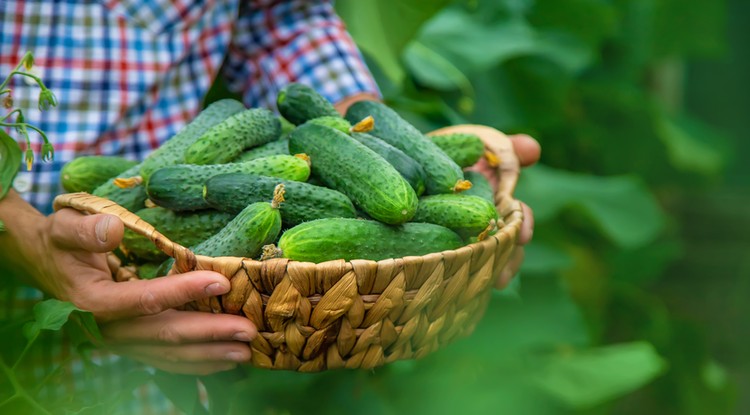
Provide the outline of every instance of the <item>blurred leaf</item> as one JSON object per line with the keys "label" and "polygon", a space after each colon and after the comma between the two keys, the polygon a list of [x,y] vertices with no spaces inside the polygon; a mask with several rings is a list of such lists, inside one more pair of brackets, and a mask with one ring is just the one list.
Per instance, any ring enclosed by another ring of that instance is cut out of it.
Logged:
{"label": "blurred leaf", "polygon": [[725,166],[727,157],[727,138],[718,132],[698,121],[687,117],[671,118],[663,117],[658,128],[659,136],[667,147],[669,157],[672,165],[679,169],[709,175],[718,174]]}
{"label": "blurred leaf", "polygon": [[542,165],[537,165],[524,171],[516,195],[534,209],[536,219],[540,222],[553,219],[564,208],[575,207],[583,209],[590,217],[613,242],[623,247],[634,247],[647,243],[657,236],[664,226],[664,215],[654,197],[643,183],[634,176],[606,177],[599,177],[553,169]]}
{"label": "blurred leaf", "polygon": [[522,267],[522,271],[534,273],[545,273],[564,269],[572,265],[572,258],[561,249],[540,241],[534,240],[533,242],[525,246],[525,258]]}
{"label": "blurred leaf", "polygon": [[598,48],[607,37],[615,34],[619,24],[617,10],[612,1],[608,0],[537,0],[529,11],[527,16],[530,22],[536,27],[547,29],[555,29],[569,33],[584,41],[588,46]]}
{"label": "blurred leaf", "polygon": [[541,372],[533,375],[534,381],[540,388],[564,402],[570,407],[576,409],[585,409],[630,392],[646,384],[664,371],[667,363],[661,358],[650,344],[642,342],[633,343],[608,346],[595,349],[563,353],[549,358]]}
{"label": "blurred leaf", "polygon": [[24,334],[27,339],[33,339],[43,330],[59,330],[68,320],[71,313],[75,311],[82,311],[69,302],[66,302],[55,299],[49,299],[36,304],[33,309],[34,321],[27,324],[24,328]]}
{"label": "blurred leaf", "polygon": [[434,89],[445,90],[459,89],[465,92],[473,93],[472,88],[470,83],[466,76],[454,65],[449,61],[428,47],[418,41],[414,41],[409,44],[406,49],[404,55],[404,63],[419,82]]}
{"label": "blurred leaf", "polygon": [[727,2],[699,0],[659,0],[654,2],[656,6],[655,13],[653,37],[655,57],[686,56],[718,56],[726,51],[727,40],[725,31]]}
{"label": "blurred leaf", "polygon": [[341,0],[336,3],[337,11],[347,25],[348,30],[363,51],[374,58],[378,64],[391,80],[398,83],[403,78],[404,73],[400,60],[403,50],[425,21],[431,17],[446,4],[449,0],[414,0],[410,1],[390,0]]}
{"label": "blurred leaf", "polygon": [[197,384],[198,380],[196,376],[175,374],[157,370],[153,376],[153,380],[163,394],[180,410],[189,415],[207,415],[208,413],[202,405],[199,397]]}
{"label": "blurred leaf", "polygon": [[11,187],[14,179],[18,171],[22,157],[22,153],[16,141],[5,132],[4,130],[0,129],[0,200],[3,199]]}

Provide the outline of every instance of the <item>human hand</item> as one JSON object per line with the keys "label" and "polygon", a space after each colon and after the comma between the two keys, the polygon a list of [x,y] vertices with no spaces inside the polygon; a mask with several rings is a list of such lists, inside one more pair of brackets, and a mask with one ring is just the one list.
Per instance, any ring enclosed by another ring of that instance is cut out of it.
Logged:
{"label": "human hand", "polygon": [[[496,283],[496,288],[502,289],[506,287],[517,273],[524,259],[524,246],[531,241],[533,234],[534,221],[533,212],[529,206],[521,202],[524,218],[520,234],[515,248],[512,253],[508,263],[501,273]],[[524,134],[508,135],[513,145],[514,151],[519,160],[521,167],[527,167],[533,165],[540,159],[541,148],[538,142],[530,136]],[[489,180],[495,190],[497,187],[497,178],[495,174],[495,169],[489,166],[483,157],[472,169],[483,173]]]}
{"label": "human hand", "polygon": [[230,290],[229,280],[220,274],[207,271],[197,271],[150,280],[113,282],[105,254],[116,248],[120,242],[124,231],[122,222],[113,215],[84,215],[72,209],[63,209],[49,216],[40,231],[39,253],[33,267],[36,281],[42,290],[59,299],[71,302],[81,309],[91,312],[99,323],[106,347],[117,353],[170,372],[201,375],[234,368],[240,362],[247,362],[250,357],[249,341],[257,335],[257,330],[249,320],[239,316],[188,311],[179,311],[174,308],[198,299],[224,294]]}

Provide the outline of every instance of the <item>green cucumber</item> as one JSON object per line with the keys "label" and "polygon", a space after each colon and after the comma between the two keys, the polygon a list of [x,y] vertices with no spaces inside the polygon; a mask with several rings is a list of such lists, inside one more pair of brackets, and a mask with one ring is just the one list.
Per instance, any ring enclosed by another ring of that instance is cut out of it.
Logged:
{"label": "green cucumber", "polygon": [[229,256],[255,258],[260,254],[262,248],[276,240],[281,230],[282,222],[279,207],[283,200],[283,185],[279,185],[275,191],[271,202],[259,202],[253,203],[244,208],[237,216],[216,234],[192,248],[193,252],[197,254],[215,257],[220,256]]}
{"label": "green cucumber", "polygon": [[416,222],[433,223],[449,228],[465,239],[478,236],[484,232],[493,230],[497,220],[497,213],[495,205],[480,197],[460,194],[443,194],[422,197],[419,202],[419,206],[417,212],[412,220]]}
{"label": "green cucumber", "polygon": [[307,121],[310,123],[327,126],[333,128],[346,134],[349,134],[352,126],[347,120],[343,118],[339,115],[340,116],[328,116],[320,117]]}
{"label": "green cucumber", "polygon": [[138,162],[115,156],[83,156],[74,159],[64,165],[60,173],[61,183],[64,189],[68,192],[91,192],[108,180],[137,165]]}
{"label": "green cucumber", "polygon": [[282,138],[245,151],[232,161],[235,162],[243,162],[273,155],[289,155],[288,143],[288,139],[284,139]]}
{"label": "green cucumber", "polygon": [[315,118],[327,116],[336,117],[340,115],[332,104],[324,97],[317,92],[312,88],[303,84],[296,83],[292,83],[285,86],[279,93],[277,97],[277,106],[282,116],[295,125],[300,125]]}
{"label": "green cucumber", "polygon": [[146,186],[148,197],[157,205],[179,211],[206,209],[210,207],[203,198],[203,188],[207,179],[220,174],[239,172],[250,173],[297,181],[306,181],[310,174],[310,166],[308,161],[302,157],[287,155],[275,155],[239,163],[208,165],[179,165],[166,167],[158,170],[152,175]]}
{"label": "green cucumber", "polygon": [[424,170],[421,165],[402,151],[395,147],[376,137],[366,133],[354,133],[350,135],[356,140],[369,148],[378,154],[391,164],[411,186],[419,197],[425,190],[425,182],[426,178]]}
{"label": "green cucumber", "polygon": [[463,195],[469,195],[478,196],[488,201],[494,205],[494,192],[490,183],[482,173],[476,171],[468,170],[464,172],[464,178],[472,183],[471,188],[461,193]]}
{"label": "green cucumber", "polygon": [[337,191],[303,182],[290,181],[276,178],[245,173],[229,173],[213,177],[206,182],[203,197],[210,206],[218,210],[236,213],[251,203],[271,200],[274,189],[280,183],[285,185],[285,201],[280,208],[283,224],[288,227],[294,226],[300,223],[316,219],[330,217],[345,217],[352,218],[356,217],[356,212],[352,203],[347,196]]}
{"label": "green cucumber", "polygon": [[201,165],[226,163],[234,159],[242,153],[245,149],[255,147],[278,139],[281,135],[281,125],[279,119],[271,111],[261,108],[253,108],[236,113],[207,131],[185,150],[185,162],[189,164],[196,164]]}
{"label": "green cucumber", "polygon": [[313,174],[319,178],[326,186],[347,195],[355,205],[377,220],[391,224],[398,224],[408,221],[414,214],[418,200],[416,194],[409,184],[394,167],[376,153],[346,134],[332,128],[307,122],[299,127],[289,135],[289,151],[306,153],[311,158]]}
{"label": "green cucumber", "polygon": [[440,149],[437,145],[386,105],[375,101],[359,101],[349,107],[346,117],[352,124],[369,116],[374,117],[374,129],[369,133],[398,148],[421,164],[426,174],[426,194],[442,194],[465,190],[467,184],[464,180],[461,168]]}
{"label": "green cucumber", "polygon": [[214,102],[201,111],[196,117],[176,134],[149,155],[143,162],[139,173],[145,182],[155,170],[172,165],[185,163],[185,151],[207,131],[229,117],[247,108],[242,103],[233,99],[223,99]]}
{"label": "green cucumber", "polygon": [[453,160],[462,168],[472,166],[477,163],[484,154],[485,150],[484,143],[477,135],[465,133],[454,133],[429,137],[436,144]]}
{"label": "green cucumber", "polygon": [[[215,234],[234,218],[235,214],[208,210],[193,213],[177,212],[160,207],[142,209],[134,213],[143,220],[152,225],[161,233],[171,240],[184,246],[190,246],[200,243]],[[122,245],[130,257],[142,261],[162,261],[167,258],[149,239],[126,228],[122,241]]]}
{"label": "green cucumber", "polygon": [[360,259],[379,260],[409,256],[420,256],[435,252],[455,249],[463,245],[461,238],[454,232],[442,226],[426,223],[407,223],[397,226],[391,226],[373,220],[340,218],[327,218],[303,223],[283,233],[278,244],[283,257],[295,260],[318,263],[330,260],[342,259],[347,260]]}
{"label": "green cucumber", "polygon": [[[92,194],[101,197],[108,199],[118,204],[128,210],[132,212],[142,209],[147,198],[146,190],[144,186],[139,185],[131,188],[121,188],[115,185],[113,180],[108,180],[93,190]],[[139,175],[142,164],[138,164],[134,166],[118,175],[117,178],[130,178]]]}

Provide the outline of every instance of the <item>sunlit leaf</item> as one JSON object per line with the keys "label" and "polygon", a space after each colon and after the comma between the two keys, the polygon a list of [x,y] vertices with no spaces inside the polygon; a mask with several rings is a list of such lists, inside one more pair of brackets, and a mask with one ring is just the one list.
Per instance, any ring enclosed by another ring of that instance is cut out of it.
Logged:
{"label": "sunlit leaf", "polygon": [[3,199],[12,186],[13,180],[18,172],[22,156],[21,150],[16,141],[0,128],[0,199]]}
{"label": "sunlit leaf", "polygon": [[446,4],[448,0],[415,0],[411,1],[389,0],[341,0],[336,2],[337,11],[347,25],[349,31],[361,49],[375,60],[384,72],[395,82],[400,82],[404,75],[403,67],[400,60],[402,51],[414,36],[425,21],[431,17]]}
{"label": "sunlit leaf", "polygon": [[663,117],[657,131],[667,148],[672,165],[684,171],[690,171],[709,175],[719,173],[725,165],[727,157],[726,144],[728,140],[723,135],[711,128],[697,121],[685,117],[676,119]]}
{"label": "sunlit leaf", "polygon": [[36,304],[33,309],[34,321],[27,324],[24,328],[24,333],[28,339],[32,339],[42,330],[60,330],[64,324],[68,321],[70,314],[75,311],[81,311],[71,303],[54,299],[49,299]]}
{"label": "sunlit leaf", "polygon": [[634,176],[600,177],[553,169],[539,165],[525,170],[517,192],[518,197],[534,208],[535,216],[539,221],[552,220],[562,209],[572,207],[583,209],[590,217],[613,242],[624,247],[635,247],[649,242],[659,234],[665,223],[664,214],[656,200],[645,185]]}
{"label": "sunlit leaf", "polygon": [[666,367],[666,363],[650,344],[641,342],[608,346],[586,350],[565,352],[549,357],[540,369],[533,374],[533,382],[543,390],[559,399],[572,409],[584,409],[607,401],[630,392],[646,384],[662,373]]}

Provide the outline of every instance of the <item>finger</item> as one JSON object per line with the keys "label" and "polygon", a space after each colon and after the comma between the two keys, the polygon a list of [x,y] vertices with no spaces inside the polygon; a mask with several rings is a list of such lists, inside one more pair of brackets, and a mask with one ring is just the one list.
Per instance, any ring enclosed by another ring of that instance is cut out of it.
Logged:
{"label": "finger", "polygon": [[52,219],[50,231],[52,242],[62,248],[79,250],[98,253],[113,251],[120,243],[124,232],[124,225],[116,216],[105,214],[85,215],[73,209],[63,209],[50,216]]}
{"label": "finger", "polygon": [[230,284],[227,278],[221,274],[209,271],[195,271],[182,274],[176,274],[151,280],[131,280],[123,282],[115,282],[111,280],[101,280],[86,286],[84,294],[85,300],[83,305],[87,311],[92,311],[99,321],[109,321],[155,314],[196,300],[227,293],[230,289]]}
{"label": "finger", "polygon": [[528,135],[524,134],[517,134],[508,136],[512,143],[516,154],[522,167],[526,167],[531,166],[539,160],[541,152],[541,146],[535,139]]}
{"label": "finger", "polygon": [[510,283],[512,279],[518,272],[525,256],[525,252],[523,246],[517,246],[511,256],[511,257],[495,283],[495,287],[498,289],[504,289]]}
{"label": "finger", "polygon": [[143,343],[172,344],[199,343],[223,341],[233,341],[248,342],[257,336],[257,329],[246,317],[226,314],[214,314],[190,311],[167,310],[159,314],[132,319],[114,321],[101,326],[101,332],[106,341],[113,343]]}
{"label": "finger", "polygon": [[170,373],[179,374],[204,376],[219,372],[226,371],[236,368],[238,364],[230,362],[191,363],[178,363],[168,362],[155,358],[143,358],[131,357],[134,359],[153,367]]}
{"label": "finger", "polygon": [[534,229],[534,217],[532,209],[527,205],[521,201],[523,216],[523,220],[519,237],[518,244],[523,245],[528,244],[532,240]]}
{"label": "finger", "polygon": [[179,364],[186,363],[244,363],[249,362],[251,355],[251,349],[247,343],[233,342],[215,342],[184,345],[131,345],[110,347],[115,353],[127,355],[139,359],[155,359],[169,363]]}

